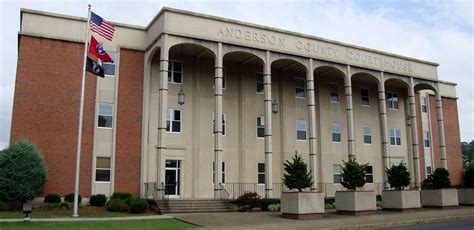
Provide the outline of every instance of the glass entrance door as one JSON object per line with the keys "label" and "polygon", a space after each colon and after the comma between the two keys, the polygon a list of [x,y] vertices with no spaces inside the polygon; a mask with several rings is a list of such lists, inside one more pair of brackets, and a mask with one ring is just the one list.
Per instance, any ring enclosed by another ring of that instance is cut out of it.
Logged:
{"label": "glass entrance door", "polygon": [[169,197],[170,198],[179,198],[180,192],[180,161],[178,160],[166,160],[165,175],[165,195]]}

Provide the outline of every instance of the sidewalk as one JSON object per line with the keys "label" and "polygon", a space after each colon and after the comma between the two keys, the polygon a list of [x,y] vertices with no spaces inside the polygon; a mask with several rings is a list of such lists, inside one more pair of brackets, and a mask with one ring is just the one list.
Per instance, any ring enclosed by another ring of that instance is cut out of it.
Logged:
{"label": "sidewalk", "polygon": [[364,229],[413,224],[455,220],[474,219],[474,207],[459,206],[454,208],[440,209],[423,208],[418,210],[401,212],[377,211],[377,214],[366,216],[349,216],[336,214],[334,210],[325,214],[323,218],[312,220],[294,220],[281,218],[280,213],[262,212],[251,212],[247,213],[241,212],[209,213],[171,214],[174,218],[187,222],[199,225],[205,228],[218,229],[350,229],[359,228]]}
{"label": "sidewalk", "polygon": [[[140,220],[147,220],[168,219],[173,219],[173,217],[165,215],[151,215],[149,216],[140,216],[118,217],[79,217],[75,218],[71,217],[61,218],[33,218],[32,217],[31,222],[66,222],[70,221],[74,222],[81,221],[119,221]],[[21,218],[22,219],[0,219],[0,223],[11,222],[21,222],[25,221]]]}

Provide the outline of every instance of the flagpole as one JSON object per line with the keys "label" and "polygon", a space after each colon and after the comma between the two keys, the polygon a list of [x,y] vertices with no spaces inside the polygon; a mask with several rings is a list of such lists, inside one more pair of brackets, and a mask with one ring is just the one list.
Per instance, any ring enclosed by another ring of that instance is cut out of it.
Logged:
{"label": "flagpole", "polygon": [[83,105],[85,90],[85,82],[86,68],[87,56],[88,44],[90,28],[89,28],[91,12],[91,6],[92,5],[88,4],[88,15],[86,27],[86,33],[84,45],[84,57],[82,74],[81,91],[80,101],[79,118],[78,126],[77,143],[76,166],[75,179],[74,198],[74,202],[73,213],[72,217],[78,217],[78,207],[79,185],[80,167],[81,145],[82,133],[83,111]]}

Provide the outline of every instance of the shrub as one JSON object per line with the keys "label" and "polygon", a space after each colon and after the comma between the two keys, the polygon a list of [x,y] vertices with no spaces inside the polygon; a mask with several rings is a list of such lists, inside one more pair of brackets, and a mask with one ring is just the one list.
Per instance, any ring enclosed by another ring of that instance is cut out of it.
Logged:
{"label": "shrub", "polygon": [[51,209],[60,208],[60,205],[62,204],[58,203],[45,203],[42,207],[46,209]]}
{"label": "shrub", "polygon": [[272,212],[279,212],[281,208],[281,205],[279,203],[276,203],[268,205],[268,210]]}
{"label": "shrub", "polygon": [[388,180],[389,185],[394,188],[397,190],[401,190],[404,188],[402,187],[407,187],[410,183],[410,174],[407,168],[405,163],[402,162],[398,165],[393,165],[385,170],[387,174]]}
{"label": "shrub", "polygon": [[465,168],[464,177],[464,187],[473,188],[474,188],[474,162],[472,162]]}
{"label": "shrub", "polygon": [[61,203],[61,197],[57,194],[48,194],[44,199],[44,203],[51,203],[49,204],[56,203]]}
{"label": "shrub", "polygon": [[350,190],[354,190],[356,189],[364,186],[366,182],[366,171],[368,164],[359,164],[355,159],[351,158],[350,158],[348,162],[343,161],[344,167],[343,165],[342,179],[341,184],[346,188]]}
{"label": "shrub", "polygon": [[299,155],[295,152],[291,162],[287,160],[284,164],[284,168],[285,172],[283,180],[284,184],[290,189],[296,189],[300,192],[305,188],[311,187],[313,183],[311,174],[311,170],[309,173],[307,165]]}
{"label": "shrub", "polygon": [[260,202],[260,207],[262,211],[269,211],[269,205],[274,204],[280,204],[280,200],[278,199],[261,199]]}
{"label": "shrub", "polygon": [[11,144],[7,149],[0,151],[0,199],[5,202],[12,201],[23,201],[32,199],[44,191],[44,186],[47,177],[47,173],[43,157],[34,145],[24,140]]}
{"label": "shrub", "polygon": [[434,189],[449,188],[451,187],[451,183],[449,177],[449,173],[446,169],[442,168],[437,168],[433,173],[433,174],[423,181],[422,185],[422,189]]}
{"label": "shrub", "polygon": [[245,192],[245,193],[238,197],[236,201],[235,202],[239,208],[240,211],[250,211],[254,208],[259,207],[260,203],[260,196],[255,192]]}
{"label": "shrub", "polygon": [[59,206],[60,208],[64,208],[69,209],[71,208],[71,203],[69,202],[62,202]]}
{"label": "shrub", "polygon": [[92,206],[101,207],[105,206],[105,204],[107,200],[106,196],[103,194],[95,194],[97,195],[92,195],[90,198],[90,205]]}
{"label": "shrub", "polygon": [[326,203],[325,205],[325,209],[335,209],[335,204],[333,203]]}
{"label": "shrub", "polygon": [[107,204],[106,210],[113,212],[127,212],[128,210],[128,206],[124,199],[111,199]]}
{"label": "shrub", "polygon": [[[65,201],[71,203],[75,202],[74,201],[74,193],[69,193],[71,194],[67,194],[64,198]],[[80,194],[78,194],[78,203],[80,204],[82,200],[82,198]]]}
{"label": "shrub", "polygon": [[132,194],[128,193],[116,192],[112,195],[111,199],[120,199],[125,200],[132,197]]}
{"label": "shrub", "polygon": [[148,208],[148,204],[147,200],[137,197],[129,200],[129,207],[128,209],[129,213],[142,213]]}
{"label": "shrub", "polygon": [[1,201],[0,202],[0,211],[4,211],[8,209],[6,208],[8,208],[6,203]]}

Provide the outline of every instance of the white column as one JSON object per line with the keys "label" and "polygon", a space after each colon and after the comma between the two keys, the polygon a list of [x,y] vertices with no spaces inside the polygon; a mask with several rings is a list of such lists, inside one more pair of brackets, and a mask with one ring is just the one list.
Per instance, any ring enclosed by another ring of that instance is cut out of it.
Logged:
{"label": "white column", "polygon": [[159,91],[158,122],[158,129],[157,152],[156,162],[157,178],[157,184],[158,188],[164,189],[164,187],[161,187],[161,183],[164,183],[163,167],[162,158],[166,149],[166,143],[165,139],[166,135],[167,104],[168,98],[168,76],[169,54],[169,50],[166,41],[168,36],[167,34],[163,34],[161,42],[160,53],[160,68]]}
{"label": "white column", "polygon": [[420,177],[419,160],[418,139],[418,132],[417,128],[416,111],[415,96],[414,85],[414,81],[413,77],[410,77],[409,101],[410,105],[410,116],[411,122],[412,144],[412,150],[413,164],[413,168],[415,183],[415,187],[416,189],[420,188]]}
{"label": "white column", "polygon": [[265,132],[265,198],[271,198],[272,196],[273,183],[272,180],[272,111],[271,106],[272,108],[271,83],[271,72],[270,51],[266,51],[266,58],[264,70],[264,108],[265,124],[264,128]]}
{"label": "white column", "polygon": [[386,101],[386,97],[384,81],[384,74],[385,73],[381,72],[381,80],[378,86],[379,100],[379,112],[381,127],[381,133],[382,151],[382,155],[383,175],[384,189],[388,189],[389,187],[387,174],[385,170],[385,168],[389,167],[390,163],[390,160],[388,150],[388,146],[387,123],[387,118]]}
{"label": "white column", "polygon": [[436,104],[438,127],[439,141],[439,145],[441,157],[441,167],[447,169],[448,169],[446,153],[445,141],[444,124],[442,106],[442,99],[438,88],[438,92],[436,92]]}
{"label": "white column", "polygon": [[355,148],[354,131],[354,127],[353,108],[352,95],[351,76],[351,72],[349,64],[347,67],[347,75],[344,79],[345,85],[345,93],[347,104],[347,109],[346,107],[347,115],[347,123],[348,131],[347,129],[348,145],[348,150],[349,158],[354,158],[355,160]]}
{"label": "white column", "polygon": [[313,179],[313,184],[311,187],[311,191],[318,191],[317,164],[317,152],[316,127],[316,120],[315,89],[314,85],[313,64],[313,59],[309,57],[309,68],[307,72],[306,86],[307,88],[308,101],[309,125],[309,150],[310,168]]}
{"label": "white column", "polygon": [[215,85],[215,92],[214,96],[215,100],[215,113],[214,120],[215,118],[214,133],[214,168],[215,166],[214,175],[214,198],[219,200],[220,196],[220,184],[222,181],[222,153],[223,149],[222,138],[223,132],[222,127],[223,119],[222,121],[223,107],[222,103],[223,97],[223,62],[222,47],[222,43],[219,42],[215,62],[215,79],[214,77]]}

